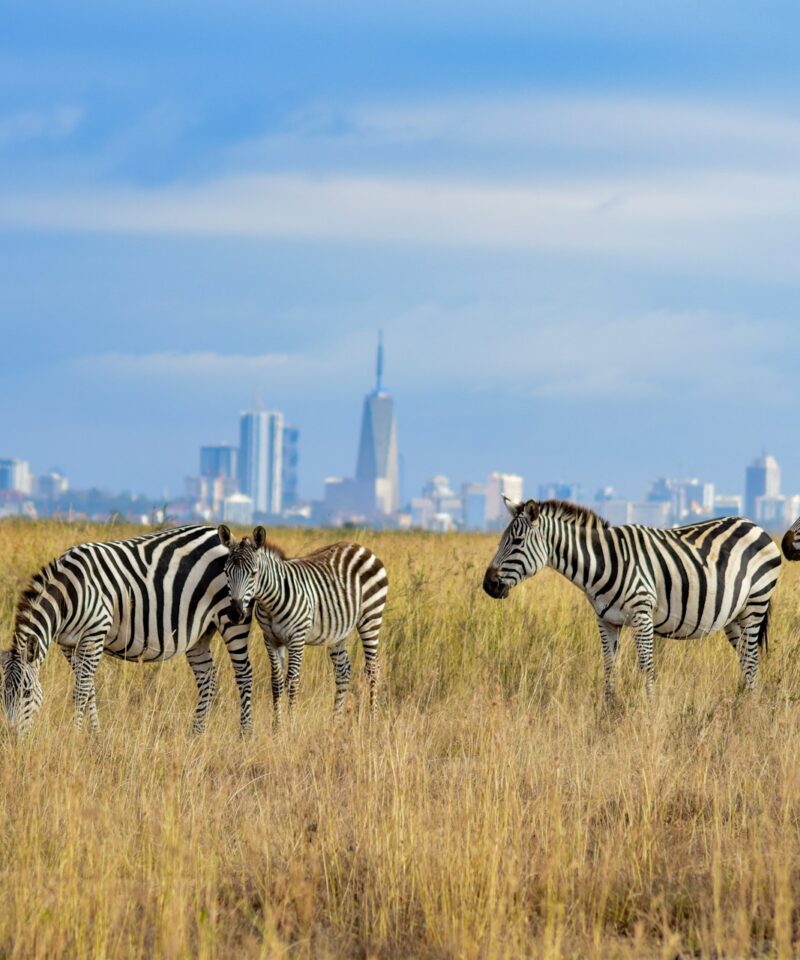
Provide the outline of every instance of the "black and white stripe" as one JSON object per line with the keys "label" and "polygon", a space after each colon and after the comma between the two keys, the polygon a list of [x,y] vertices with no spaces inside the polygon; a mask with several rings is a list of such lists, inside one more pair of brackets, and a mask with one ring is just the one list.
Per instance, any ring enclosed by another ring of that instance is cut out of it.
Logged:
{"label": "black and white stripe", "polygon": [[559,501],[530,502],[506,503],[512,518],[485,576],[484,589],[492,598],[503,599],[509,590],[547,565],[554,568],[584,590],[596,613],[604,657],[606,697],[613,695],[614,665],[621,626],[633,626],[640,668],[646,673],[648,692],[654,681],[653,635],[695,639],[722,630],[739,654],[744,685],[752,689],[756,681],[760,647],[766,644],[770,600],[780,572],[780,550],[766,532],[745,518],[731,517],[665,530],[633,525],[613,527],[589,510]]}
{"label": "black and white stripe", "polygon": [[214,633],[220,631],[231,658],[240,695],[242,729],[249,730],[252,674],[247,647],[250,616],[235,624],[226,616],[229,603],[224,566],[227,555],[213,527],[195,526],[176,528],[119,541],[81,544],[68,550],[36,574],[18,602],[11,650],[3,652],[4,696],[9,721],[25,733],[42,702],[38,671],[51,643],[57,643],[75,671],[76,722],[81,725],[87,709],[92,727],[98,728],[94,675],[102,653],[137,662],[156,662],[185,653],[196,678],[198,698],[193,727],[198,732],[204,729],[217,684],[217,671],[209,648]]}
{"label": "black and white stripe", "polygon": [[[336,714],[342,710],[352,671],[345,643],[349,634],[357,630],[362,644],[370,690],[370,708],[375,710],[378,679],[378,641],[389,584],[383,564],[370,550],[357,544],[343,542],[322,548],[306,556],[290,559],[276,546],[268,542],[264,526],[256,527],[251,538],[234,541],[228,526],[219,527],[220,541],[230,549],[225,567],[231,598],[231,617],[243,616],[255,600],[255,617],[262,630],[271,665],[275,720],[279,723],[284,683],[287,690],[290,709],[296,698],[305,645],[326,644],[334,667],[336,686],[334,707]],[[288,665],[284,674],[282,651],[288,651]]]}
{"label": "black and white stripe", "polygon": [[785,534],[782,540],[782,545],[784,556],[791,561],[796,561],[800,560],[800,518],[798,518]]}

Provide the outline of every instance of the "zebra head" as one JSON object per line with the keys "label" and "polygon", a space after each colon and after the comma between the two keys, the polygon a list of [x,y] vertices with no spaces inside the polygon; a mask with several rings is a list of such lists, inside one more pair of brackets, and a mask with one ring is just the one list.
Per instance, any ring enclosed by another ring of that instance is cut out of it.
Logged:
{"label": "zebra head", "polygon": [[535,501],[515,502],[504,497],[505,504],[512,518],[501,539],[498,550],[486,572],[483,583],[483,590],[493,599],[505,599],[512,588],[522,581],[534,575],[547,564],[549,547],[542,533],[540,522],[540,505]]}
{"label": "zebra head", "polygon": [[241,623],[255,595],[258,570],[258,552],[266,543],[266,530],[262,525],[254,528],[252,540],[246,536],[238,542],[232,537],[230,529],[224,524],[217,528],[221,544],[229,549],[224,568],[231,600],[227,615],[233,623]]}
{"label": "zebra head", "polygon": [[0,651],[0,665],[3,676],[3,700],[9,725],[23,735],[27,733],[31,723],[41,707],[42,693],[39,676],[39,662],[27,662],[19,649]]}
{"label": "zebra head", "polygon": [[782,540],[782,547],[784,555],[788,560],[795,561],[800,560],[800,518],[789,528]]}

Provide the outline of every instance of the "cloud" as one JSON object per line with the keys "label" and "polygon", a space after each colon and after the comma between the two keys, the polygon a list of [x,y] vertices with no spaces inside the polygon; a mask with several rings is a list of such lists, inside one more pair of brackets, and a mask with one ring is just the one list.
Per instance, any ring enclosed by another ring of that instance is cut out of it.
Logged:
{"label": "cloud", "polygon": [[22,111],[0,118],[0,147],[8,147],[38,140],[61,140],[71,135],[79,125],[83,117],[83,110],[75,106],[62,106],[46,111]]}
{"label": "cloud", "polygon": [[795,237],[800,229],[800,175],[773,176],[719,172],[700,176],[666,176],[646,179],[543,181],[526,183],[342,177],[258,176],[228,178],[199,185],[131,190],[91,190],[70,194],[3,195],[0,199],[0,224],[6,227],[118,233],[258,237],[411,243],[453,247],[613,254],[640,260],[693,264],[700,255],[705,263],[734,260],[794,272],[794,259],[786,248],[787,235]]}
{"label": "cloud", "polygon": [[[617,318],[603,318],[599,310],[589,317],[553,316],[549,310],[483,304],[451,309],[431,304],[385,318],[389,380],[400,394],[423,396],[448,390],[581,402],[593,399],[641,400],[686,398],[730,395],[734,403],[738,384],[747,382],[755,393],[763,385],[769,402],[787,402],[797,395],[797,387],[770,362],[777,342],[790,353],[800,348],[800,333],[778,323],[751,324],[699,311],[654,311]],[[356,330],[301,353],[250,355],[207,352],[89,355],[76,361],[77,372],[130,382],[172,384],[202,392],[211,383],[241,397],[262,386],[281,396],[326,395],[332,382],[346,383],[359,392],[370,387],[372,342]]]}

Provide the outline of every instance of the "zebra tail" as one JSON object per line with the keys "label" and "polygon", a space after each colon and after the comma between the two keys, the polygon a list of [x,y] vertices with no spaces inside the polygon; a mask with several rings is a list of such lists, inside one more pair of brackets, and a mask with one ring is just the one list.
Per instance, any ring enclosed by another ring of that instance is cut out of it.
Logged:
{"label": "zebra tail", "polygon": [[768,654],[768,631],[771,608],[771,599],[768,604],[766,612],[761,622],[758,637],[758,646],[763,649],[764,655]]}

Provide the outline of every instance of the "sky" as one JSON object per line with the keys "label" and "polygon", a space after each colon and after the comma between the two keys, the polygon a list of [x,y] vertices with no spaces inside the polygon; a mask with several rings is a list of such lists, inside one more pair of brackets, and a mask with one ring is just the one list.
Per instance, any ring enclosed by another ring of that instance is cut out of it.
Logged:
{"label": "sky", "polygon": [[0,455],[28,459],[35,473],[59,466],[74,484],[176,496],[197,468],[199,445],[237,439],[239,413],[258,401],[301,429],[300,493],[320,497],[324,476],[354,473],[362,397],[373,385],[377,330],[385,332],[385,383],[395,397],[406,498],[439,472],[458,484],[497,469],[522,473],[530,495],[542,483],[563,479],[637,498],[658,475],[700,475],[726,494],[742,491],[745,465],[765,449],[778,457],[787,492],[800,491],[800,322],[800,74],[797,70],[800,9],[795,2],[521,3],[228,2],[31,2],[6,10],[0,48]]}

